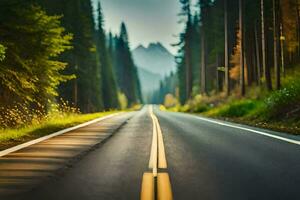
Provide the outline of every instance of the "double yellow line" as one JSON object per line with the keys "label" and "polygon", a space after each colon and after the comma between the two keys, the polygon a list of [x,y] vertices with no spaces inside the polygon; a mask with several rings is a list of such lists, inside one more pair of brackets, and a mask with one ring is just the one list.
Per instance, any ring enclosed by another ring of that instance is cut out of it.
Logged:
{"label": "double yellow line", "polygon": [[151,152],[150,157],[149,164],[149,168],[152,169],[152,174],[151,172],[147,172],[143,174],[142,186],[141,191],[141,200],[173,200],[171,185],[170,180],[168,173],[164,172],[159,172],[160,169],[167,169],[167,164],[164,146],[163,138],[162,133],[159,122],[157,118],[153,112],[153,106],[150,106],[149,113],[152,119],[153,125],[153,132]]}

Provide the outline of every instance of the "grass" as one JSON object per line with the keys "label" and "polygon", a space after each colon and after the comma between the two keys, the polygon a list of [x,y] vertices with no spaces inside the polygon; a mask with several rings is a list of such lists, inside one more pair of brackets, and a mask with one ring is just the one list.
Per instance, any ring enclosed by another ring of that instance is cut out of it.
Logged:
{"label": "grass", "polygon": [[15,129],[0,129],[0,150],[1,150],[23,143],[43,136],[48,135],[54,132],[70,127],[92,120],[98,118],[111,114],[118,112],[116,111],[108,111],[110,112],[105,112],[90,114],[66,114],[54,115],[39,123],[28,125],[21,128]]}
{"label": "grass", "polygon": [[225,104],[219,106],[211,109],[203,113],[207,116],[224,117],[238,117],[249,116],[256,112],[256,111],[262,107],[262,102],[257,100],[254,100],[244,99],[242,100],[238,100]]}
{"label": "grass", "polygon": [[216,118],[224,120],[238,123],[245,124],[262,128],[289,133],[296,135],[300,135],[300,120],[294,117],[288,118],[284,118],[278,119],[270,118],[270,112],[264,101],[259,100],[242,99],[244,100],[237,100],[230,103],[221,105],[213,108],[206,112],[200,114],[209,117]]}
{"label": "grass", "polygon": [[284,132],[300,135],[300,70],[291,72],[294,72],[289,74],[282,80],[282,89],[270,92],[267,91],[259,87],[248,88],[247,95],[243,98],[238,95],[238,91],[232,91],[232,96],[228,97],[223,94],[214,94],[207,96],[203,96],[199,95],[190,100],[183,106],[178,105],[168,110],[172,111],[195,113],[210,117],[241,123]]}

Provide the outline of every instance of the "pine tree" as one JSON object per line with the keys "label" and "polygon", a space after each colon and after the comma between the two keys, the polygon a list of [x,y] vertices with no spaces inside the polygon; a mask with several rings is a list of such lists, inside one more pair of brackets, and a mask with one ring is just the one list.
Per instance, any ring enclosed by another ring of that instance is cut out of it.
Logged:
{"label": "pine tree", "polygon": [[110,53],[106,45],[106,38],[105,33],[103,29],[103,16],[100,3],[99,1],[98,8],[98,19],[97,40],[97,51],[99,55],[99,58],[101,66],[102,89],[104,108],[107,109],[117,108],[119,107],[118,103],[118,99],[116,83],[115,78],[113,72],[112,65],[110,57]]}
{"label": "pine tree", "polygon": [[13,104],[20,103],[37,107],[46,112],[49,103],[53,102],[55,97],[58,95],[57,90],[58,84],[73,77],[62,75],[61,71],[67,67],[66,63],[58,61],[57,57],[66,50],[71,48],[70,43],[72,36],[66,33],[64,28],[60,26],[60,16],[48,16],[40,7],[29,5],[15,5],[7,7],[4,12],[1,12],[0,23],[0,43],[6,47],[2,47],[2,53],[0,65],[0,104],[8,106]]}
{"label": "pine tree", "polygon": [[210,0],[199,0],[200,9],[201,17],[200,16],[201,22],[201,63],[200,67],[201,71],[201,92],[202,94],[206,94],[207,92],[207,85],[206,87],[207,81],[207,37],[206,33],[208,29],[207,30],[208,18],[208,9],[210,5]]}
{"label": "pine tree", "polygon": [[65,83],[60,86],[60,96],[64,99],[75,104],[75,106],[79,107],[82,112],[90,112],[101,111],[103,108],[103,104],[102,85],[100,63],[98,56],[96,45],[96,33],[92,6],[90,1],[84,0],[67,0],[63,1],[59,0],[37,0],[39,4],[43,6],[49,13],[63,15],[62,22],[67,31],[73,33],[74,37],[73,44],[74,48],[62,56],[61,59],[69,64],[69,67],[63,72],[66,74],[72,74],[76,75],[76,79]]}
{"label": "pine tree", "polygon": [[117,38],[116,40],[115,61],[116,62],[115,67],[119,87],[122,93],[123,93],[127,96],[129,106],[132,106],[133,104],[140,103],[142,102],[140,84],[138,76],[136,67],[134,64],[129,46],[129,42],[127,30],[125,23],[121,24],[120,34]]}

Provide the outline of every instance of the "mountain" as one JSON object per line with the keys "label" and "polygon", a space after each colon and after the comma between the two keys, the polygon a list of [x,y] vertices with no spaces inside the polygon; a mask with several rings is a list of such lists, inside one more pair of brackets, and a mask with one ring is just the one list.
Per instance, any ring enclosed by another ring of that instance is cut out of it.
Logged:
{"label": "mountain", "polygon": [[175,71],[176,65],[174,57],[162,44],[158,42],[159,43],[150,43],[147,48],[141,45],[134,49],[132,53],[135,64],[137,67],[143,95],[144,102],[148,102],[147,100],[151,99],[151,94],[159,88],[160,81],[166,76],[170,74],[173,71]]}
{"label": "mountain", "polygon": [[156,74],[160,74],[162,77],[168,75],[170,72],[175,70],[176,66],[175,62],[174,57],[161,43],[157,42],[158,43],[150,43],[147,48],[142,45],[140,45],[135,49],[133,51],[133,56],[136,66],[143,69]]}

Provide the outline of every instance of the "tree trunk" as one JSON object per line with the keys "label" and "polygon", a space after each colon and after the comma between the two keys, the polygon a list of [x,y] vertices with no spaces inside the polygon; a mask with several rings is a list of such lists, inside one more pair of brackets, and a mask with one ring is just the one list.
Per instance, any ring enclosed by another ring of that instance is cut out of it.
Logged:
{"label": "tree trunk", "polygon": [[201,92],[202,94],[206,94],[206,50],[205,46],[206,48],[205,39],[205,32],[203,28],[203,24],[202,26],[202,30],[201,41]]}
{"label": "tree trunk", "polygon": [[261,0],[261,32],[262,48],[262,58],[263,74],[265,80],[266,77],[266,60],[265,43],[265,33],[264,16],[264,0]]}
{"label": "tree trunk", "polygon": [[241,34],[240,54],[240,91],[242,96],[246,95],[245,94],[245,74],[244,69],[245,71],[244,64],[244,40],[243,35],[244,37],[243,22],[243,0],[239,0],[239,26]]}
{"label": "tree trunk", "polygon": [[227,1],[229,0],[224,0],[224,20],[225,38],[225,51],[224,49],[225,55],[224,54],[225,58],[225,88],[227,96],[231,95],[230,94],[230,82],[229,65],[229,61],[228,44],[228,3]]}
{"label": "tree trunk", "polygon": [[261,40],[262,38],[262,59],[263,71],[264,79],[266,83],[267,88],[268,90],[272,90],[272,85],[270,71],[269,67],[267,67],[266,62],[266,49],[265,32],[265,28],[264,11],[264,0],[261,0],[261,23],[262,29],[261,31],[262,35]]}
{"label": "tree trunk", "polygon": [[185,60],[187,61],[185,63],[186,67],[186,96],[187,100],[191,98],[192,90],[192,72],[191,53],[190,43],[186,44],[188,45],[186,49],[186,53],[187,52]]}
{"label": "tree trunk", "polygon": [[256,59],[256,76],[258,85],[261,85],[261,71],[260,56],[259,46],[259,42],[258,33],[257,26],[255,23],[255,43]]}
{"label": "tree trunk", "polygon": [[275,73],[276,85],[276,89],[280,89],[280,69],[278,63],[277,43],[277,14],[276,10],[277,6],[276,4],[276,0],[273,0],[273,38],[274,46],[273,44],[274,56],[274,67]]}
{"label": "tree trunk", "polygon": [[281,22],[280,27],[280,32],[281,38],[280,36],[280,41],[281,47],[280,45],[281,53],[281,71],[283,75],[284,78],[285,76],[285,67],[284,52],[284,44],[283,27]]}

